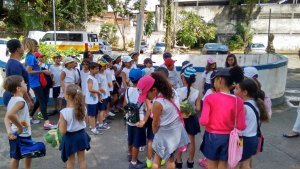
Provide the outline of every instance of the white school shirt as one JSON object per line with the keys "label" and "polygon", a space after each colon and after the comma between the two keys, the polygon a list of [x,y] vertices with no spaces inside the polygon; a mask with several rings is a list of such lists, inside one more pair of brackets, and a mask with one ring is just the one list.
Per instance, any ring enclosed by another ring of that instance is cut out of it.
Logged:
{"label": "white school shirt", "polygon": [[65,108],[60,111],[60,112],[65,120],[66,120],[67,124],[67,132],[75,132],[80,130],[86,128],[86,124],[84,118],[82,121],[78,121],[75,117],[75,113],[74,108]]}
{"label": "white school shirt", "polygon": [[[97,104],[98,102],[98,98],[97,94],[92,94],[89,92],[88,85],[86,85],[86,89],[85,102],[87,104]],[[87,84],[88,82],[88,80],[91,79],[93,83],[93,89],[99,91],[99,87],[98,80],[94,77],[91,75],[89,75],[86,81]]]}
{"label": "white school shirt", "polygon": [[[136,104],[138,103],[139,91],[137,87],[129,87],[126,91],[125,96],[126,101],[127,105],[129,102],[130,100],[130,103]],[[145,115],[144,112],[144,107],[143,107],[144,103],[142,103],[143,105],[140,107],[139,112],[139,116],[140,120],[143,120]],[[132,126],[136,126],[135,124],[127,122],[128,125]],[[128,100],[129,97],[129,101]]]}
{"label": "white school shirt", "polygon": [[107,80],[107,82],[111,84],[111,87],[109,87],[109,91],[113,91],[113,83],[112,83],[115,78],[113,77],[115,76],[114,71],[113,69],[106,69],[105,72]]}
{"label": "white school shirt", "polygon": [[150,67],[150,68],[147,67],[141,70],[145,73],[145,77],[147,75],[149,75],[155,71],[154,67]]}
{"label": "white school shirt", "polygon": [[[122,71],[122,73],[125,73],[126,77],[126,81],[130,82],[130,85],[127,87],[132,86],[132,84],[129,77],[129,73],[131,69],[132,68],[129,69],[125,67],[124,67]],[[122,87],[124,87],[123,82],[122,83]]]}
{"label": "white school shirt", "polygon": [[53,78],[55,82],[56,83],[52,86],[55,87],[59,87],[60,85],[60,76],[63,69],[62,65],[57,66],[55,65],[51,65],[50,68],[50,72],[53,77]]}
{"label": "white school shirt", "polygon": [[[29,113],[28,106],[24,98],[20,97],[16,97],[12,96],[10,100],[7,107],[7,111],[9,111],[19,102],[23,102],[25,103],[23,109],[19,110],[16,115],[19,122],[21,123],[23,130],[21,134],[19,132],[19,136],[24,137],[32,136],[31,135],[31,131],[30,118]],[[14,124],[12,124],[11,127],[12,132],[17,132],[18,127]]]}
{"label": "white school shirt", "polygon": [[84,72],[84,70],[81,70],[80,73],[81,81],[82,93],[84,97],[86,94],[87,79],[90,74],[89,70],[88,72]]}
{"label": "white school shirt", "polygon": [[66,75],[64,80],[64,84],[75,84],[76,77],[75,70],[76,69],[72,69],[68,70],[67,68],[63,68],[63,70],[61,71],[65,72]]}
{"label": "white school shirt", "polygon": [[[175,106],[168,100],[164,98],[155,98],[154,101],[160,103],[162,106],[162,111],[160,117],[160,126],[165,126],[171,123],[179,117],[178,112]],[[174,96],[173,100],[176,105],[179,108],[178,98],[177,100]],[[160,96],[162,96],[162,94],[157,95]]]}
{"label": "white school shirt", "polygon": [[101,90],[101,88],[104,89],[106,92],[105,93],[101,91],[101,95],[102,99],[105,99],[109,97],[110,96],[108,84],[105,72],[104,73],[100,74],[102,73],[99,73],[95,76],[97,80]]}
{"label": "white school shirt", "polygon": [[208,89],[205,94],[201,100],[204,101],[205,98],[209,95],[213,93],[212,89]]}
{"label": "white school shirt", "polygon": [[[246,110],[246,129],[242,131],[243,135],[244,136],[248,137],[252,137],[257,135],[257,121],[255,113],[252,108],[246,105],[244,105],[244,106]],[[250,99],[252,100],[248,100],[244,102],[248,102],[252,104],[255,108],[259,114],[260,114],[259,110],[254,100]]]}
{"label": "white school shirt", "polygon": [[210,72],[206,73],[207,71],[206,70],[202,73],[202,77],[205,79],[205,83],[210,84],[211,84],[211,74],[214,72],[212,71],[208,71]]}
{"label": "white school shirt", "polygon": [[168,67],[167,66],[163,64],[163,65],[160,66],[163,67],[167,69],[168,71],[169,73],[168,79],[172,86],[176,88],[183,86],[181,79],[179,75],[176,70],[176,69],[175,65],[172,71],[171,69],[171,71],[166,68]]}
{"label": "white school shirt", "polygon": [[[199,91],[196,89],[192,87],[190,87],[189,101],[193,106],[195,109],[196,105],[196,101],[199,95]],[[176,90],[177,93],[179,97],[178,97],[179,99],[180,104],[187,96],[187,92],[188,92],[186,85],[185,87],[180,88]]]}
{"label": "white school shirt", "polygon": [[[117,69],[117,71],[120,71],[121,67],[121,65],[119,64],[114,64],[114,65]],[[120,73],[118,77],[121,77],[121,73]]]}

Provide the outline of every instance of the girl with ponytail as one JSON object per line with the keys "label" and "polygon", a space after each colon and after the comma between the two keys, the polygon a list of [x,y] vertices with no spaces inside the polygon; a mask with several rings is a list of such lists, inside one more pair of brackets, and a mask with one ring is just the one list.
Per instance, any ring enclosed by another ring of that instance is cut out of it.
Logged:
{"label": "girl with ponytail", "polygon": [[62,161],[67,163],[67,168],[75,168],[75,154],[77,154],[79,165],[81,169],[86,169],[87,167],[85,156],[85,150],[90,150],[90,138],[85,130],[86,126],[85,119],[86,111],[84,99],[80,87],[76,85],[72,84],[67,86],[65,94],[65,98],[67,102],[67,107],[60,111],[59,128],[60,132],[63,134],[62,141],[60,145],[59,150],[61,151],[61,155]]}
{"label": "girl with ponytail", "polygon": [[[188,67],[186,68],[185,68],[181,75],[183,86],[182,88],[179,88],[175,91],[178,93],[179,97],[180,104],[185,101],[188,100],[188,101],[192,106],[194,110],[193,111],[199,112],[200,110],[200,103],[199,90],[195,89],[193,86],[196,80],[196,70],[192,67]],[[186,164],[187,164],[187,168],[193,168],[194,163],[195,147],[195,135],[200,132],[200,126],[197,120],[197,117],[195,113],[191,115],[184,118],[185,128],[188,134],[191,143],[189,145],[189,155]],[[182,159],[182,152],[178,151],[176,153],[176,159],[175,164],[177,169],[181,169],[183,164]],[[192,113],[190,112],[185,112],[188,113]]]}
{"label": "girl with ponytail", "polygon": [[238,83],[244,79],[243,70],[239,67],[234,67],[230,69],[226,68],[217,70],[214,77],[212,77],[214,80],[213,85],[216,91],[216,92],[209,95],[204,99],[203,107],[201,115],[199,119],[199,123],[205,127],[205,132],[203,137],[203,141],[200,148],[201,151],[207,159],[208,167],[209,168],[227,169],[229,137],[231,132],[235,127],[239,130],[244,130],[246,127],[245,111],[242,99],[230,94],[230,89],[233,83]]}
{"label": "girl with ponytail", "polygon": [[[245,78],[244,80],[236,85],[235,91],[235,95],[238,96],[244,100],[244,105],[246,112],[246,128],[243,132],[243,142],[244,140],[243,149],[243,154],[241,162],[241,167],[242,169],[246,169],[251,168],[251,160],[252,156],[256,154],[257,150],[258,142],[258,137],[257,135],[260,130],[260,124],[263,122],[268,122],[269,120],[269,115],[267,111],[263,100],[264,96],[264,95],[259,88],[257,84],[253,79]],[[258,118],[257,120],[257,116],[258,114]]]}

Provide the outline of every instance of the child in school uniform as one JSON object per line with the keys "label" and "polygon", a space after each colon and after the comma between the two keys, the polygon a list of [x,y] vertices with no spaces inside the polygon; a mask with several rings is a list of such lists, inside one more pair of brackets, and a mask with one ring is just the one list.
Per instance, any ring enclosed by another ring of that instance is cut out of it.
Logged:
{"label": "child in school uniform", "polygon": [[[141,169],[146,167],[146,163],[140,162],[138,160],[139,147],[145,146],[146,144],[146,135],[144,126],[145,124],[144,117],[145,115],[142,106],[140,106],[140,111],[139,116],[140,120],[139,122],[135,124],[127,122],[128,132],[128,161],[130,162],[129,167],[129,169]],[[138,69],[132,68],[129,73],[129,77],[133,84],[134,85],[128,88],[127,89],[125,95],[124,104],[122,105],[126,106],[129,103],[137,104],[138,102],[139,92],[137,87],[136,87],[139,80],[144,74],[141,70],[137,68]],[[144,103],[139,103],[142,104]]]}
{"label": "child in school uniform", "polygon": [[121,56],[121,54],[113,54],[112,57],[112,63],[113,67],[112,67],[114,71],[115,77],[116,80],[113,83],[113,89],[112,93],[113,107],[112,109],[115,111],[117,111],[119,110],[121,106],[119,105],[122,105],[121,101],[118,101],[121,99],[118,99],[120,95],[119,89],[121,88],[122,82],[122,78],[121,74],[124,67],[119,63],[122,63]]}
{"label": "child in school uniform", "polygon": [[105,59],[104,58],[100,58],[102,59],[98,60],[99,67],[99,71],[97,75],[96,74],[96,78],[98,82],[99,88],[101,95],[101,100],[98,101],[98,113],[97,122],[98,122],[97,126],[97,130],[101,131],[104,130],[110,129],[110,125],[109,127],[107,123],[104,123],[104,120],[107,114],[108,99],[110,95],[109,90],[109,88],[105,71],[107,68],[107,63]]}
{"label": "child in school uniform", "polygon": [[211,74],[215,71],[217,67],[216,62],[213,58],[209,58],[207,61],[207,66],[206,64],[205,70],[202,74],[202,90],[203,94],[205,94],[207,90],[211,88],[212,84],[211,83]]}
{"label": "child in school uniform", "polygon": [[[195,83],[196,79],[196,70],[192,67],[186,67],[184,71],[181,76],[182,77],[183,87],[176,90],[178,94],[180,102],[181,103],[186,100],[190,101],[189,102],[193,107],[194,111],[199,112],[200,110],[200,102],[199,91],[192,86]],[[192,169],[194,165],[195,145],[195,137],[200,131],[200,127],[196,114],[194,114],[187,117],[184,117],[185,127],[185,128],[187,132],[191,143],[189,145],[189,154],[188,159],[186,163],[188,169]],[[178,169],[182,168],[183,163],[182,160],[182,152],[178,151],[176,153],[176,162],[175,160],[176,168]],[[190,113],[192,112],[188,112],[186,113]]]}
{"label": "child in school uniform", "polygon": [[[57,53],[53,58],[54,62],[55,63],[51,65],[49,69],[51,74],[51,76],[54,82],[53,84],[52,93],[53,101],[54,111],[59,112],[62,108],[62,100],[63,99],[59,98],[61,90],[60,80],[60,76],[63,68],[61,64],[61,55]],[[59,102],[57,106],[57,98]]]}
{"label": "child in school uniform", "polygon": [[71,84],[76,84],[76,76],[74,68],[74,62],[75,62],[73,58],[71,57],[67,57],[62,60],[64,68],[62,70],[60,77],[60,82],[62,90],[63,94],[64,93],[67,86]]}
{"label": "child in school uniform", "polygon": [[86,95],[87,82],[86,84],[87,81],[87,77],[88,78],[90,74],[89,69],[89,62],[90,64],[89,60],[85,59],[84,59],[81,64],[82,66],[82,70],[80,71],[81,83],[82,93],[85,98]]}
{"label": "child in school uniform", "polygon": [[66,168],[75,169],[75,155],[77,156],[79,164],[79,168],[87,168],[87,165],[85,157],[85,151],[90,149],[90,139],[89,135],[85,132],[86,125],[85,121],[86,111],[84,100],[80,87],[76,85],[72,84],[73,85],[68,85],[64,94],[65,95],[65,99],[67,102],[67,107],[60,111],[59,126],[59,130],[63,135],[62,140],[60,144],[59,150],[61,151],[61,158],[64,163],[65,161],[67,165]]}
{"label": "child in school uniform", "polygon": [[99,135],[97,134],[101,134],[96,128],[96,122],[98,111],[98,102],[101,98],[101,94],[99,90],[99,86],[98,81],[95,77],[97,73],[98,75],[99,70],[99,66],[98,64],[94,62],[90,62],[88,68],[89,66],[89,70],[90,74],[88,77],[86,82],[84,83],[87,83],[85,93],[86,91],[85,100],[85,101],[87,109],[88,119],[92,134]]}
{"label": "child in school uniform", "polygon": [[123,59],[122,59],[125,66],[122,71],[121,76],[122,74],[122,84],[121,88],[125,89],[125,91],[128,87],[132,86],[132,84],[129,78],[129,73],[132,68],[132,58],[129,56],[124,56]]}
{"label": "child in school uniform", "polygon": [[[10,148],[10,168],[16,169],[19,168],[19,162],[21,158],[22,160],[20,149],[20,142],[27,139],[31,140],[31,130],[30,117],[28,107],[26,102],[22,96],[27,92],[27,87],[22,76],[16,75],[11,75],[5,79],[3,86],[5,90],[13,94],[7,106],[7,111],[5,115],[4,120],[5,125],[8,136]],[[31,158],[24,158],[24,169],[31,169]]]}
{"label": "child in school uniform", "polygon": [[156,63],[154,62],[153,62],[151,58],[148,58],[144,59],[144,64],[145,68],[141,70],[145,72],[145,75],[148,75],[154,72],[155,68],[154,70],[153,63]]}

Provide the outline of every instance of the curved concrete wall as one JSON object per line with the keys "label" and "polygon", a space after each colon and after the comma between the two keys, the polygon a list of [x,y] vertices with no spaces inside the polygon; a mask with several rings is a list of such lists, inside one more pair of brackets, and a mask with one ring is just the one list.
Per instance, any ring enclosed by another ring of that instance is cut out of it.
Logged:
{"label": "curved concrete wall", "polygon": [[[288,59],[284,56],[275,54],[247,55],[237,55],[238,64],[243,67],[248,66],[253,66],[257,68],[259,72],[258,80],[261,82],[262,88],[265,92],[273,101],[273,105],[277,105],[282,103],[286,85],[287,73],[287,65]],[[208,58],[212,58],[216,59],[218,67],[224,67],[225,62],[227,55],[174,55],[172,59],[176,60],[175,65],[178,72],[180,74],[181,67],[181,63],[186,60],[188,60],[193,63],[197,71],[197,80],[194,87],[200,89],[201,75],[204,70]],[[5,63],[0,61],[0,97],[0,104],[2,104],[2,97],[4,90],[2,86],[3,80],[5,77]],[[154,65],[155,67],[163,64],[163,60],[161,55],[152,55],[152,60],[156,62]],[[143,63],[144,58],[150,57],[146,55],[141,55],[139,59],[139,63]],[[50,94],[51,97],[51,91]]]}

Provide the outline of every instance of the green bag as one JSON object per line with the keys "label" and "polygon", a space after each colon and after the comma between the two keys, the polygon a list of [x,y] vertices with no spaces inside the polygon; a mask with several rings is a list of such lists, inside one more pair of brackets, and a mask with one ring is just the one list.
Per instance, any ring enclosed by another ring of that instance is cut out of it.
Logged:
{"label": "green bag", "polygon": [[[187,98],[183,100],[180,105],[180,110],[182,114],[183,118],[189,118],[187,117],[192,116],[196,114],[196,112],[193,105],[190,103],[189,99],[190,98]],[[181,98],[185,97],[182,90],[179,91],[180,95]],[[188,96],[190,97],[192,95]]]}
{"label": "green bag", "polygon": [[53,129],[48,131],[44,136],[45,141],[51,145],[51,146],[55,148],[56,147],[58,147],[62,139],[62,135],[59,130],[58,127],[57,129]]}

